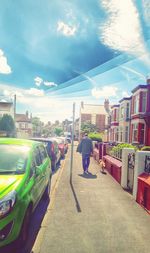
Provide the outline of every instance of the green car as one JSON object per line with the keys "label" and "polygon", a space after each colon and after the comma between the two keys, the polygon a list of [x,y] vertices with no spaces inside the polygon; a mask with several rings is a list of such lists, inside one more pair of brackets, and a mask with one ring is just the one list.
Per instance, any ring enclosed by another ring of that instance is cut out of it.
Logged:
{"label": "green car", "polygon": [[0,138],[0,247],[1,247],[10,243],[17,240],[17,244],[22,245],[26,242],[28,231],[29,223],[31,215],[38,203],[42,197],[49,198],[50,190],[51,179],[52,173],[50,160],[43,144],[36,141],[26,140],[11,138]]}

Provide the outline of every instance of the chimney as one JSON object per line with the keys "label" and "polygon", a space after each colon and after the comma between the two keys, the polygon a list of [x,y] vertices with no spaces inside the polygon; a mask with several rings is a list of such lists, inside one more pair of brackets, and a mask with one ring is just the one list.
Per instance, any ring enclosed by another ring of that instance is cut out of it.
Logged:
{"label": "chimney", "polygon": [[28,119],[28,111],[26,111],[26,116]]}
{"label": "chimney", "polygon": [[105,99],[104,103],[104,107],[107,113],[108,111],[109,113],[109,99]]}
{"label": "chimney", "polygon": [[85,102],[81,101],[81,108],[84,109],[84,103]]}
{"label": "chimney", "polygon": [[147,85],[150,85],[150,77],[148,77],[147,80]]}

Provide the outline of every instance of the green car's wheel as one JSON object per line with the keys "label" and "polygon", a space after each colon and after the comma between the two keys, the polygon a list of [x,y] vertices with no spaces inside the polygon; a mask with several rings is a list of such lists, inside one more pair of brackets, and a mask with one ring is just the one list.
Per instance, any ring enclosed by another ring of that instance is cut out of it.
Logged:
{"label": "green car's wheel", "polygon": [[46,187],[44,194],[44,199],[50,199],[50,195],[51,185],[51,176]]}
{"label": "green car's wheel", "polygon": [[29,227],[31,215],[31,207],[28,207],[26,211],[22,226],[21,230],[17,243],[19,247],[24,246],[26,244],[29,230]]}

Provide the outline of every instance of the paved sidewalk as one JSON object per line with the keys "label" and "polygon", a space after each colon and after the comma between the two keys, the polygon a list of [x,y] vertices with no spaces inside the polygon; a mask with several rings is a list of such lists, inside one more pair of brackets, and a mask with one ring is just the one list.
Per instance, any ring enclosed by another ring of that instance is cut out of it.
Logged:
{"label": "paved sidewalk", "polygon": [[81,157],[78,153],[74,152],[74,163],[72,175],[72,184],[70,184],[70,151],[64,164],[64,168],[61,171],[62,175],[56,187],[55,196],[51,201],[47,214],[42,224],[41,230],[34,246],[32,252],[37,253],[120,253],[147,253],[150,249],[150,215],[138,205],[130,194],[124,191],[121,187],[109,174],[105,175],[100,173],[98,164],[91,158],[90,170],[92,174],[88,176],[82,176]]}

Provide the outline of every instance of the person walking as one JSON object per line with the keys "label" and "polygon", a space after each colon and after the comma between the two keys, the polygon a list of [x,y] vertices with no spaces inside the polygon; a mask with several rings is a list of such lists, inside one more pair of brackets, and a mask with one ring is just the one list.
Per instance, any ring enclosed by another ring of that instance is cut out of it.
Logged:
{"label": "person walking", "polygon": [[77,152],[81,153],[82,155],[82,162],[83,172],[86,174],[88,174],[88,170],[90,162],[90,157],[92,153],[93,155],[93,149],[92,140],[88,137],[88,133],[84,133],[84,137],[83,138],[79,144],[77,148]]}

